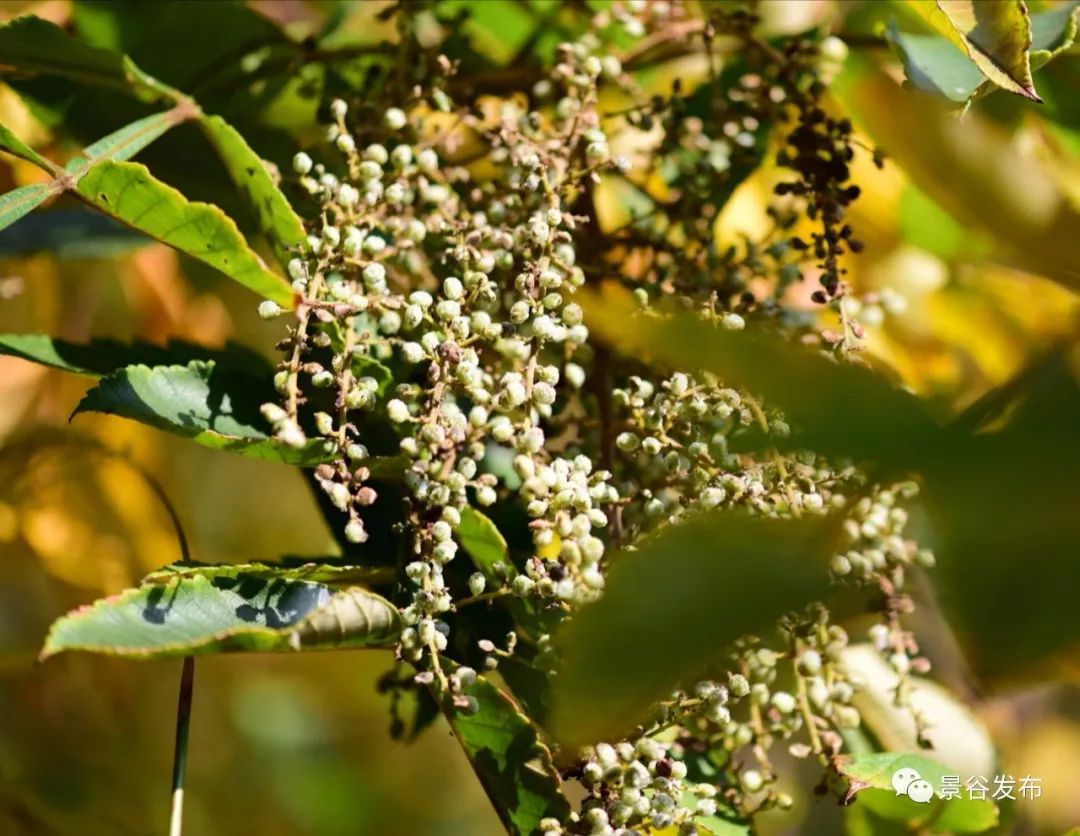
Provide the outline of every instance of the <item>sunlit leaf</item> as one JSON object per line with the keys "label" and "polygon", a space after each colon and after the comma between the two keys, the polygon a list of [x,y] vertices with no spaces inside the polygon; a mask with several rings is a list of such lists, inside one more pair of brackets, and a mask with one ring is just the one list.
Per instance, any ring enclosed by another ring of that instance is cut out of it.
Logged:
{"label": "sunlit leaf", "polygon": [[259,413],[261,404],[273,398],[273,390],[267,388],[263,379],[217,366],[214,362],[194,361],[185,366],[177,365],[151,367],[144,365],[128,366],[105,377],[87,393],[73,414],[99,412],[125,417],[192,440],[210,448],[234,452],[252,458],[310,467],[334,459],[337,452],[321,440],[310,440],[301,448],[293,448],[278,441],[266,432],[266,424]]}
{"label": "sunlit leaf", "polygon": [[56,184],[50,183],[39,183],[21,187],[0,196],[0,229],[7,227],[20,219],[53,195],[57,194],[60,190]]}
{"label": "sunlit leaf", "polygon": [[325,584],[270,573],[250,574],[242,567],[215,567],[199,572],[184,572],[164,577],[75,610],[52,624],[41,656],[77,650],[138,659],[150,659],[232,651],[283,651],[392,646],[401,628],[398,610],[381,596],[357,586],[339,590]]}
{"label": "sunlit leaf", "polygon": [[259,257],[249,249],[234,222],[215,206],[189,201],[178,191],[155,179],[144,166],[132,163],[106,161],[93,166],[77,183],[77,192],[90,203],[115,218],[215,268],[261,295],[286,307],[293,306],[293,291],[283,278],[269,271]]}
{"label": "sunlit leaf", "polygon": [[277,563],[208,564],[195,561],[175,563],[155,571],[143,578],[143,584],[163,584],[179,578],[198,576],[210,578],[221,577],[234,577],[239,574],[270,580],[298,581],[323,584],[335,587],[358,585],[367,587],[388,583],[393,580],[393,570],[388,567],[373,567],[342,564],[339,559],[287,558]]}
{"label": "sunlit leaf", "polygon": [[7,127],[0,125],[0,150],[7,152],[33,163],[42,169],[52,174],[56,174],[60,168],[53,163],[39,154],[16,137]]}
{"label": "sunlit leaf", "polygon": [[1032,43],[1031,26],[1023,0],[998,0],[988,3],[977,0],[937,0],[936,5],[920,0],[908,0],[908,6],[942,35],[965,51],[984,76],[1003,88],[1019,95],[1039,101],[1031,76],[1029,52]]}
{"label": "sunlit leaf", "polygon": [[561,782],[552,762],[550,751],[539,740],[535,728],[511,697],[480,675],[474,684],[465,690],[465,694],[477,701],[478,710],[472,714],[448,708],[446,715],[451,727],[508,832],[517,836],[529,836],[539,832],[540,821],[548,816],[563,820],[569,813],[568,803],[561,791]]}
{"label": "sunlit leaf", "polygon": [[[886,752],[861,755],[837,759],[838,770],[850,781],[850,795],[856,805],[863,805],[876,814],[889,820],[904,822],[915,828],[920,827],[939,833],[978,833],[989,829],[998,823],[998,808],[991,800],[974,800],[966,797],[962,784],[970,776],[959,776],[961,798],[941,799],[942,777],[951,774],[948,768],[923,755]],[[921,803],[897,792],[892,783],[893,775],[900,770],[914,770],[922,780],[930,782],[936,796],[929,802]]]}
{"label": "sunlit leaf", "polygon": [[603,598],[579,611],[556,637],[565,663],[555,683],[554,730],[569,745],[617,736],[641,721],[652,702],[690,677],[701,674],[738,636],[770,629],[781,614],[819,599],[829,588],[827,561],[836,527],[827,520],[780,520],[748,517],[737,513],[712,513],[665,528],[642,543],[638,549],[614,556]]}
{"label": "sunlit leaf", "polygon": [[461,512],[461,522],[456,531],[458,539],[477,567],[489,582],[502,583],[501,579],[493,567],[497,563],[509,564],[508,549],[505,539],[491,520],[487,516],[467,505]]}
{"label": "sunlit leaf", "polygon": [[212,116],[201,119],[199,124],[217,150],[231,177],[256,214],[262,232],[273,245],[280,263],[284,265],[303,243],[305,235],[303,223],[267,171],[262,161],[237,131],[220,117]]}

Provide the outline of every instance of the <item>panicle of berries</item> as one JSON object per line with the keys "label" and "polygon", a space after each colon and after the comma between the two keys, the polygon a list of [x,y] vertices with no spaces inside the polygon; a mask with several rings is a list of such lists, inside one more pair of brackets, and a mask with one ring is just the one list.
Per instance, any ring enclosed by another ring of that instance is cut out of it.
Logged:
{"label": "panicle of berries", "polygon": [[[376,442],[403,462],[405,507],[400,669],[413,666],[412,686],[430,687],[463,712],[477,709],[465,692],[477,672],[446,662],[455,610],[494,597],[514,596],[558,620],[603,593],[608,544],[622,545],[695,509],[736,508],[772,518],[843,512],[845,542],[831,564],[834,579],[879,590],[882,617],[869,636],[902,678],[896,701],[906,702],[907,675],[927,669],[901,619],[912,607],[903,585],[911,566],[933,563],[903,533],[913,486],[873,486],[858,465],[804,452],[737,453],[731,439],[751,429],[777,441],[792,432],[783,414],[713,375],[675,369],[659,374],[593,344],[574,294],[595,277],[624,276],[649,316],[669,296],[725,329],[768,327],[793,335],[813,329],[813,317],[785,305],[785,289],[815,260],[827,301],[836,297],[846,338],[821,337],[844,362],[856,313],[900,311],[901,299],[844,295],[842,256],[858,249],[843,215],[858,191],[850,182],[851,126],[822,108],[823,80],[835,46],[797,38],[781,49],[756,39],[753,14],[720,6],[702,18],[686,2],[617,2],[594,16],[582,37],[560,46],[548,71],[494,109],[457,104],[448,91],[459,89],[454,62],[410,40],[416,59],[416,84],[362,105],[333,101],[325,139],[333,150],[322,163],[303,152],[292,161],[297,183],[315,204],[306,245],[287,266],[299,303],[280,348],[284,357],[274,380],[281,399],[262,408],[278,440],[324,458],[313,476],[332,504],[346,514],[345,537],[355,544],[368,539],[362,514],[380,500],[372,486]],[[779,743],[826,766],[841,747],[840,731],[860,724],[843,658],[848,637],[821,604],[782,618],[773,637],[745,637],[706,679],[658,703],[649,724],[624,740],[595,744],[567,770],[588,792],[579,813],[542,824],[545,834],[634,834],[676,826],[686,835],[721,807],[749,814],[793,803],[776,785],[770,750]],[[796,173],[770,209],[775,228],[761,239],[724,251],[715,240],[716,213],[746,170],[757,165],[776,134],[784,140],[779,162]],[[517,504],[526,513],[534,553],[517,564],[499,563],[488,574],[451,572],[467,507]],[[594,207],[595,187],[607,177],[662,178],[674,197],[622,229],[602,231]],[[645,95],[631,70],[657,49],[682,50],[701,41],[710,78],[691,94]],[[550,635],[539,635],[525,663],[548,675],[559,668]],[[746,59],[721,70],[713,47],[720,36],[741,39]],[[481,638],[485,669],[517,653],[518,634],[511,631],[502,647]],[[641,172],[613,149],[652,133]],[[820,225],[808,244],[789,232],[803,214]],[[601,102],[606,87],[634,104],[614,113]],[[394,12],[407,39],[408,6]],[[407,681],[395,674],[386,686],[396,695]],[[634,44],[615,55],[615,33]],[[699,769],[702,752],[711,753],[711,773]],[[279,316],[280,307],[264,302],[262,316]]]}

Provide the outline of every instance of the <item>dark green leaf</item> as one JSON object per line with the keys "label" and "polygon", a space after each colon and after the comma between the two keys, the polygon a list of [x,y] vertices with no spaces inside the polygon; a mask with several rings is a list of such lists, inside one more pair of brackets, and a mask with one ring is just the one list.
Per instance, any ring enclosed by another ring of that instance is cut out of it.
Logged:
{"label": "dark green leaf", "polygon": [[[850,782],[850,795],[856,803],[889,820],[905,822],[914,830],[924,826],[932,832],[949,833],[975,833],[987,830],[998,824],[998,809],[992,801],[967,799],[962,784],[970,776],[958,776],[961,783],[961,799],[941,799],[942,777],[951,773],[949,769],[922,755],[885,752],[861,755],[839,759],[838,769]],[[934,799],[929,802],[921,803],[897,792],[892,783],[893,774],[904,769],[915,771],[920,778],[930,783],[935,793]]]}
{"label": "dark green leaf", "polygon": [[210,141],[215,146],[231,177],[256,214],[262,232],[273,245],[279,261],[283,266],[304,242],[305,234],[303,223],[267,171],[262,161],[238,132],[220,117],[211,116],[200,119],[200,124]]}
{"label": "dark green leaf", "polygon": [[111,216],[213,267],[260,294],[286,307],[293,306],[293,291],[283,278],[269,271],[258,256],[248,248],[235,223],[215,206],[189,201],[178,191],[155,179],[144,166],[132,163],[104,161],[93,166],[78,182],[77,191],[86,200]]}
{"label": "dark green leaf", "polygon": [[83,398],[73,415],[83,412],[102,412],[135,420],[192,440],[206,447],[240,453],[248,457],[302,466],[311,466],[334,459],[337,452],[321,440],[312,440],[300,449],[287,446],[267,434],[259,409],[262,403],[275,398],[263,379],[217,366],[214,362],[193,361],[186,366],[128,366],[105,377]]}
{"label": "dark green leaf", "polygon": [[478,712],[471,714],[449,708],[446,713],[450,724],[508,832],[517,836],[530,836],[539,832],[539,822],[547,816],[564,820],[570,810],[560,787],[560,779],[553,765],[550,752],[539,740],[535,728],[510,697],[481,676],[464,692],[478,702]]}
{"label": "dark green leaf", "polygon": [[0,69],[12,74],[58,76],[78,81],[118,88],[134,94],[148,101],[170,100],[179,101],[180,94],[143,72],[127,56],[91,46],[68,34],[56,25],[37,17],[24,16],[0,27]]}
{"label": "dark green leaf", "polygon": [[322,583],[296,579],[287,573],[281,578],[270,572],[251,574],[243,567],[222,567],[195,572],[184,570],[176,574],[156,573],[161,582],[150,582],[78,609],[53,623],[41,656],[76,650],[141,659],[151,659],[231,651],[278,651],[393,646],[401,626],[397,609],[382,597],[357,586],[338,591]]}
{"label": "dark green leaf", "polygon": [[829,588],[827,561],[837,527],[827,520],[780,520],[748,517],[728,512],[701,515],[688,522],[667,527],[643,542],[638,550],[614,556],[603,598],[578,612],[556,638],[565,663],[555,683],[554,729],[568,745],[616,736],[643,719],[650,704],[691,676],[698,675],[738,636],[770,629],[781,614],[821,598]]}
{"label": "dark green leaf", "polygon": [[262,357],[242,346],[230,344],[222,351],[180,341],[173,341],[163,346],[141,343],[122,343],[112,340],[94,340],[87,344],[76,344],[41,334],[0,334],[0,354],[17,357],[68,372],[99,377],[133,364],[162,365],[186,364],[194,360],[215,361],[219,367],[269,374],[269,365]]}

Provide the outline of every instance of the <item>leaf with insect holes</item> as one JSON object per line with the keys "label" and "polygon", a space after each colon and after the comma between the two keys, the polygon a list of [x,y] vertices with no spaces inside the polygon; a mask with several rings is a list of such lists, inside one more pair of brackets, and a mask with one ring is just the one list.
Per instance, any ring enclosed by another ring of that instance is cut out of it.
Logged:
{"label": "leaf with insect holes", "polygon": [[285,279],[269,271],[261,260],[247,245],[234,222],[219,209],[209,204],[188,201],[183,194],[153,177],[145,167],[134,163],[105,161],[93,166],[78,182],[75,190],[85,200],[111,216],[207,264],[263,296],[289,309],[293,306],[293,291]]}
{"label": "leaf with insect holes", "polygon": [[43,658],[67,651],[83,651],[143,660],[232,651],[285,651],[388,647],[395,643],[401,627],[398,609],[378,594],[357,586],[336,586],[299,578],[295,570],[274,571],[271,567],[227,566],[195,568],[183,564],[174,571],[160,570],[139,586],[77,609],[56,621],[50,629],[42,653]]}
{"label": "leaf with insect holes", "polygon": [[306,238],[303,223],[267,171],[263,162],[234,128],[218,116],[206,116],[199,121],[200,127],[217,150],[230,176],[255,213],[261,230],[273,246],[279,263],[283,265],[298,251]]}

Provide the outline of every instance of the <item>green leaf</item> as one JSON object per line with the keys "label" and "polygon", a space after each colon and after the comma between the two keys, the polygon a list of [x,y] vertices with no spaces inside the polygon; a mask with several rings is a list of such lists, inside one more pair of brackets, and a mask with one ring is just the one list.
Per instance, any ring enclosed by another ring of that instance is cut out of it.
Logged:
{"label": "green leaf", "polygon": [[960,104],[966,103],[986,81],[985,77],[976,65],[950,41],[935,34],[924,35],[902,32],[890,24],[886,33],[888,38],[895,46],[903,64],[907,80],[921,90],[936,93]]}
{"label": "green leaf", "polygon": [[908,6],[942,35],[965,52],[984,76],[1001,88],[1036,101],[1041,101],[1035,90],[1031,75],[1029,52],[1032,44],[1031,24],[1023,0],[997,0],[989,3],[978,0],[937,0],[936,6],[922,0],[908,0]]}
{"label": "green leaf", "polygon": [[211,578],[234,576],[238,574],[272,580],[302,581],[338,587],[361,585],[365,587],[391,583],[393,579],[393,569],[389,567],[372,567],[343,564],[336,558],[285,558],[280,563],[209,564],[196,561],[181,561],[156,570],[143,578],[143,583],[167,583],[175,579],[198,575]]}
{"label": "green leaf", "polygon": [[4,229],[23,217],[46,200],[51,196],[58,193],[61,189],[54,183],[40,183],[21,187],[0,196],[0,229]]}
{"label": "green leaf", "polygon": [[218,116],[208,116],[200,120],[200,126],[218,152],[232,179],[255,212],[262,232],[272,244],[279,262],[284,266],[305,240],[305,232],[303,223],[271,177],[262,161],[235,129]]}
{"label": "green leaf", "polygon": [[477,701],[478,710],[473,714],[446,708],[446,716],[453,731],[508,832],[517,836],[530,836],[539,832],[539,822],[547,816],[563,820],[569,815],[569,806],[561,790],[559,775],[553,765],[550,750],[539,741],[535,728],[511,697],[479,675],[476,682],[463,692]]}
{"label": "green leaf", "polygon": [[104,161],[93,166],[77,183],[77,192],[86,200],[111,216],[215,268],[263,296],[289,308],[293,307],[293,291],[283,278],[267,270],[261,259],[248,248],[235,223],[216,207],[208,204],[188,201],[180,192],[155,179],[144,166],[132,163]]}
{"label": "green leaf", "polygon": [[0,27],[0,66],[5,72],[25,76],[43,75],[64,77],[72,80],[122,89],[148,101],[180,101],[182,95],[143,72],[127,56],[91,46],[70,35],[54,24],[34,16],[23,16]]}
{"label": "green leaf", "polygon": [[737,637],[771,628],[783,613],[821,598],[829,589],[827,558],[836,534],[832,520],[769,520],[725,512],[699,515],[688,522],[669,526],[644,541],[638,549],[614,556],[603,598],[579,611],[555,637],[565,664],[555,682],[554,730],[568,746],[619,735],[642,719],[653,702],[690,677],[698,675]]}
{"label": "green leaf", "polygon": [[16,137],[7,127],[0,125],[0,149],[35,164],[40,168],[52,174],[56,174],[59,170],[58,166],[32,149]]}
{"label": "green leaf", "polygon": [[260,355],[240,345],[228,344],[224,350],[211,349],[182,341],[172,341],[163,346],[146,343],[123,343],[109,339],[94,340],[86,344],[75,344],[43,334],[2,334],[0,338],[0,355],[12,356],[71,373],[100,377],[132,364],[164,365],[186,364],[194,360],[215,361],[221,367],[248,371],[254,373],[269,373],[271,367]]}
{"label": "green leaf", "polygon": [[791,446],[871,458],[883,462],[910,464],[910,449],[934,439],[939,430],[916,397],[891,385],[884,377],[862,366],[839,363],[760,331],[727,331],[689,313],[664,316],[643,313],[627,291],[609,284],[601,295],[590,293],[580,295],[591,328],[627,356],[647,358],[684,370],[703,370],[714,373],[728,384],[744,386],[769,404],[782,409],[794,429],[790,438],[772,440]]}
{"label": "green leaf", "polygon": [[[967,798],[962,784],[971,776],[959,776],[961,798],[945,800],[941,798],[942,777],[951,773],[949,769],[923,755],[886,752],[861,755],[837,759],[838,770],[850,781],[849,798],[887,820],[906,822],[913,830],[925,826],[933,832],[948,833],[979,833],[998,824],[998,808],[992,801]],[[896,792],[892,783],[893,774],[902,769],[912,769],[933,787],[936,797],[928,803],[920,803]]]}
{"label": "green leaf", "polygon": [[497,561],[509,566],[508,546],[505,539],[491,520],[485,515],[470,506],[466,506],[461,512],[461,522],[457,529],[457,536],[460,543],[473,560],[474,564],[489,582],[501,585],[502,580],[493,568]]}
{"label": "green leaf", "polygon": [[156,573],[155,580],[80,608],[57,620],[50,629],[41,657],[77,650],[140,659],[150,659],[233,651],[284,651],[393,646],[400,630],[400,617],[396,608],[383,597],[357,586],[338,591],[324,583],[297,579],[287,571],[250,573],[243,567],[220,566],[196,572],[186,567],[176,574]]}
{"label": "green leaf", "polygon": [[66,174],[77,178],[83,176],[94,164],[106,160],[121,161],[128,160],[174,126],[198,114],[198,108],[185,102],[169,110],[140,119],[116,131],[87,147],[80,154],[69,161],[65,167]]}
{"label": "green leaf", "polygon": [[101,412],[131,419],[195,441],[203,446],[237,453],[252,458],[302,466],[311,466],[335,459],[336,451],[323,440],[310,440],[299,450],[281,443],[264,431],[265,423],[259,412],[261,404],[274,398],[273,390],[267,387],[263,379],[217,366],[214,362],[194,361],[187,365],[158,366],[134,365],[123,368],[105,377],[87,393],[72,415],[84,412]]}

